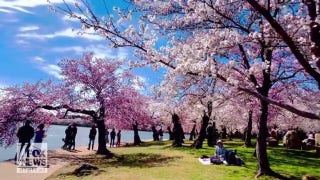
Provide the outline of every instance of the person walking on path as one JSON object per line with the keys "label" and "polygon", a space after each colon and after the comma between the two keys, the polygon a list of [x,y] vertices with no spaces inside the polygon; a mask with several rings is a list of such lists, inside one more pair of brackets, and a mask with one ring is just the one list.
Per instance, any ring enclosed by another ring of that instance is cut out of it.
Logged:
{"label": "person walking on path", "polygon": [[42,124],[38,125],[38,126],[35,133],[34,143],[42,143],[43,139],[44,138],[45,138],[44,124]]}
{"label": "person walking on path", "polygon": [[[19,149],[19,154],[20,157],[18,157],[19,159],[21,156],[21,153],[21,152],[25,145],[26,146],[25,149],[26,154],[27,152],[27,157],[29,157],[29,150],[31,143],[30,145],[30,140],[33,138],[34,134],[34,129],[31,125],[30,127],[31,121],[27,119],[24,125],[25,126],[20,127],[17,133],[17,136],[19,140],[19,143],[21,143],[20,150]],[[15,160],[17,160],[17,158],[17,154],[16,153]]]}
{"label": "person walking on path", "polygon": [[90,130],[89,135],[89,139],[88,150],[90,150],[90,144],[91,146],[91,150],[93,150],[95,138],[97,132],[95,126],[94,124]]}
{"label": "person walking on path", "polygon": [[121,130],[118,130],[117,137],[116,147],[120,147],[121,141]]}
{"label": "person walking on path", "polygon": [[110,133],[110,147],[113,147],[115,144],[115,139],[116,133],[114,127]]}

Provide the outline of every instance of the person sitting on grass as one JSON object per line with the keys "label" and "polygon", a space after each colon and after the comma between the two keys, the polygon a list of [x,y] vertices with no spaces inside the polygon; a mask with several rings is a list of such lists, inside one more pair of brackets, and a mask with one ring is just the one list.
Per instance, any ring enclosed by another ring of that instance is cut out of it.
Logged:
{"label": "person sitting on grass", "polygon": [[242,166],[240,165],[245,165],[244,161],[238,156],[237,155],[237,151],[235,150],[227,150],[223,145],[223,143],[220,139],[219,141],[218,139],[216,148],[215,153],[215,155],[210,157],[210,162],[214,164],[220,164],[233,165]]}
{"label": "person sitting on grass", "polygon": [[226,157],[227,152],[228,152],[226,148],[223,145],[223,144],[222,140],[218,140],[217,142],[216,151],[215,149],[215,154],[212,156],[210,158],[211,163],[216,164],[223,164],[221,163],[227,164]]}

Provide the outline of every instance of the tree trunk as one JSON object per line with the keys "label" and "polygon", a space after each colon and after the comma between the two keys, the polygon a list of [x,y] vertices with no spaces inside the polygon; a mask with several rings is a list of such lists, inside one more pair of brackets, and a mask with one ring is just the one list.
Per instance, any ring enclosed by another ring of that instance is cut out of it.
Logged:
{"label": "tree trunk", "polygon": [[169,136],[169,140],[174,140],[173,133],[169,125],[167,128]]}
{"label": "tree trunk", "polygon": [[134,145],[140,145],[142,141],[141,141],[138,131],[138,123],[136,122],[132,124],[134,133]]}
{"label": "tree trunk", "polygon": [[207,137],[207,142],[209,147],[214,147],[216,145],[218,133],[217,132],[215,122],[212,122],[212,124],[210,123],[206,129]]}
{"label": "tree trunk", "polygon": [[106,146],[105,133],[105,127],[104,120],[97,120],[96,123],[97,123],[98,133],[98,147],[97,154],[101,154],[109,156],[112,156],[112,153],[108,150]]}
{"label": "tree trunk", "polygon": [[274,176],[275,173],[271,170],[267,155],[267,145],[266,140],[268,133],[267,125],[268,113],[268,102],[261,100],[260,99],[261,109],[261,113],[258,126],[259,130],[257,139],[256,150],[256,156],[258,160],[258,170],[256,178],[262,175],[269,175]]}
{"label": "tree trunk", "polygon": [[252,129],[252,109],[251,111],[250,109],[249,114],[248,122],[245,134],[245,145],[246,147],[250,147],[252,146],[251,139],[252,133],[251,135]]}
{"label": "tree trunk", "polygon": [[196,148],[197,149],[202,148],[204,139],[206,138],[206,129],[208,125],[209,121],[209,116],[208,116],[205,114],[202,119],[201,129],[200,130],[199,135],[192,145],[192,147]]}
{"label": "tree trunk", "polygon": [[172,117],[172,121],[174,125],[173,130],[173,134],[174,138],[172,146],[177,147],[181,147],[183,142],[184,136],[183,128],[182,127],[181,123],[179,119],[179,116],[177,114],[173,114]]}
{"label": "tree trunk", "polygon": [[224,139],[226,139],[227,135],[227,130],[225,126],[223,126],[222,129],[222,134],[221,138]]}
{"label": "tree trunk", "polygon": [[229,141],[232,141],[233,135],[232,129],[231,131],[230,129],[228,135]]}

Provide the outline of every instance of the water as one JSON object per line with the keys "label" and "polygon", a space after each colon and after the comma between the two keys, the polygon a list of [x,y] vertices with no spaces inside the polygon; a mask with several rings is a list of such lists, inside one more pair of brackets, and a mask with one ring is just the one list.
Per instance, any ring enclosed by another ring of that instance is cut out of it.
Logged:
{"label": "water", "polygon": [[[42,141],[48,143],[48,150],[52,150],[60,148],[63,144],[62,138],[66,137],[65,136],[65,132],[66,126],[55,125],[51,125],[47,130],[46,133],[47,137]],[[88,145],[89,137],[88,137],[90,129],[89,127],[77,127],[78,131],[77,130],[76,141],[76,146],[86,146]],[[6,148],[0,146],[0,161],[2,161],[14,158],[17,149],[16,144]],[[124,142],[133,143],[133,138],[134,136],[133,131],[129,130],[122,130],[121,133],[121,142]],[[139,131],[139,135],[142,141],[153,139],[152,132],[143,131]],[[164,139],[168,139],[168,134],[164,132]],[[98,140],[97,136],[94,143],[97,144],[97,138]]]}

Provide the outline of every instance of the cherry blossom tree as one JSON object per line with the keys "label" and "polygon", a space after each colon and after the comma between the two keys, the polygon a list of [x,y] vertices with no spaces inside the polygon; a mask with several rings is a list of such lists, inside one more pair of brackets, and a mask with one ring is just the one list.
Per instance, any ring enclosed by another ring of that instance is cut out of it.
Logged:
{"label": "cherry blossom tree", "polygon": [[[66,7],[58,9],[83,23],[84,31],[91,28],[95,30],[109,41],[115,47],[130,46],[136,48],[136,54],[140,59],[143,65],[149,64],[155,68],[167,67],[167,78],[172,79],[179,79],[187,84],[190,79],[196,77],[212,78],[226,84],[228,88],[245,93],[259,100],[260,114],[258,125],[259,129],[258,135],[257,154],[259,168],[258,175],[276,175],[270,168],[266,150],[266,138],[268,131],[267,126],[270,110],[270,104],[287,110],[300,116],[312,119],[320,119],[318,112],[312,111],[320,105],[314,98],[319,96],[319,91],[315,88],[319,83],[319,71],[315,68],[318,61],[316,52],[317,46],[317,26],[318,20],[310,10],[314,8],[299,1],[290,2],[279,5],[273,1],[235,1],[231,0],[221,1],[209,1],[205,0],[193,1],[158,1],[136,0],[132,9],[129,8],[125,11],[115,8],[119,14],[117,22],[121,23],[131,17],[135,11],[140,13],[140,23],[136,26],[116,23],[114,16],[98,17],[87,3],[83,5],[89,10],[81,14],[83,6],[77,5],[74,9],[66,3]],[[162,47],[157,49],[157,43],[162,42],[156,37],[166,37],[166,44]],[[312,22],[308,21],[308,11]],[[311,29],[311,37],[307,32]],[[296,96],[298,91],[302,96]],[[296,105],[303,103],[303,107]]]}
{"label": "cherry blossom tree", "polygon": [[[288,47],[297,60],[305,70],[310,75],[316,80],[318,84],[318,88],[320,89],[320,41],[320,20],[319,22],[320,14],[320,2],[316,0],[305,0],[283,1],[261,1],[247,0],[251,7],[266,19],[275,32],[279,35],[282,40]],[[306,37],[295,39],[297,38],[296,34],[291,34],[290,27],[301,24],[305,26],[309,26],[309,32]],[[283,18],[278,18],[276,15],[280,13]],[[301,47],[301,44],[307,44],[305,48]]]}
{"label": "cherry blossom tree", "polygon": [[[59,101],[53,99],[55,93],[54,89],[58,89],[61,87],[54,85],[52,85],[52,81],[48,81],[46,82],[38,82],[34,84],[25,83],[19,86],[7,87],[3,88],[1,91],[2,96],[0,100],[0,122],[1,126],[0,135],[2,142],[6,145],[10,145],[16,142],[16,134],[18,126],[22,124],[27,120],[31,120],[35,123],[43,123],[47,124],[55,120],[56,116],[52,113],[43,109],[39,108],[39,104],[53,104]],[[48,94],[52,94],[52,96],[48,96]]]}
{"label": "cherry blossom tree", "polygon": [[[163,36],[164,31],[171,32],[181,31],[178,33],[165,33],[169,37],[173,37],[179,40],[178,36],[183,39],[191,34],[189,33],[182,35],[181,30],[185,33],[200,29],[205,30],[211,29],[215,27],[231,29],[242,31],[251,37],[262,36],[258,31],[260,25],[265,24],[259,13],[256,13],[249,3],[241,1],[207,1],[203,0],[199,1],[170,1],[166,2],[156,1],[152,3],[148,3],[143,0],[127,2],[128,6],[125,10],[115,7],[116,16],[109,13],[105,16],[96,14],[87,2],[81,1],[75,1],[74,5],[67,4],[63,7],[52,6],[51,10],[61,12],[67,15],[71,18],[78,19],[83,25],[83,34],[88,30],[95,30],[103,37],[109,40],[113,47],[125,47],[130,46],[136,48],[136,55],[145,61],[137,65],[144,65],[148,64],[156,68],[163,66],[168,68],[179,69],[170,58],[165,56],[158,50],[154,48],[159,39],[156,37]],[[304,33],[310,28],[305,24],[303,19],[308,19],[307,13],[295,13],[294,11],[301,10],[307,10],[305,4],[299,1],[292,3],[300,8],[293,8],[293,11],[288,11],[289,8],[284,8],[282,16],[276,16],[281,20],[280,23],[286,24],[290,27],[285,30],[294,32],[290,36],[294,39],[299,39],[301,51],[306,51],[307,58],[313,58],[309,47],[311,46],[308,34]],[[319,114],[300,109],[294,105],[272,99],[243,87],[238,89],[246,92],[254,96],[265,100],[274,105],[278,106],[301,116],[313,119],[320,119]],[[228,32],[223,30],[214,33],[220,34],[224,37],[218,41],[223,42],[225,47],[219,50],[226,51],[228,48],[228,37],[230,41],[239,40],[241,33],[236,33],[232,31]],[[198,55],[205,54],[210,57],[212,52],[207,51],[207,46],[214,45],[209,42],[204,42],[204,46],[195,45],[199,52],[204,49],[204,53],[198,53]],[[138,27],[130,25],[134,12],[144,12],[144,14],[138,14],[141,18]],[[285,44],[282,44],[281,37],[273,35],[267,38],[279,43],[278,47],[289,47]],[[291,21],[287,13],[292,13],[292,16],[300,20]],[[274,32],[271,26],[265,26],[265,31]],[[200,37],[204,40],[210,40],[211,36],[209,35]],[[191,71],[187,71],[188,74],[198,75]],[[316,61],[310,61],[311,66]],[[200,66],[207,66],[203,62]],[[297,24],[289,25],[288,22]],[[223,77],[217,76],[226,81]],[[279,13],[277,9],[275,15]],[[243,20],[248,18],[248,22]],[[289,28],[296,27],[295,30]],[[281,1],[272,1],[272,3]],[[127,20],[131,21],[128,24]]]}
{"label": "cherry blossom tree", "polygon": [[[47,83],[27,84],[20,86],[7,88],[3,90],[7,95],[3,100],[1,107],[1,121],[5,126],[1,127],[12,127],[12,125],[22,120],[31,118],[34,121],[40,121],[48,123],[56,118],[64,117],[70,114],[82,114],[86,118],[90,118],[93,122],[97,124],[98,132],[98,149],[97,153],[111,155],[109,151],[106,147],[105,134],[106,124],[111,124],[115,127],[129,129],[133,120],[136,120],[142,124],[149,124],[151,120],[146,112],[144,102],[146,98],[141,95],[134,87],[137,86],[137,78],[127,70],[122,67],[122,62],[110,59],[94,58],[93,54],[86,54],[82,59],[64,59],[59,64],[63,81],[57,85],[53,85],[51,81]],[[9,137],[9,143],[12,142],[13,130],[9,131],[3,130],[0,137]]]}

